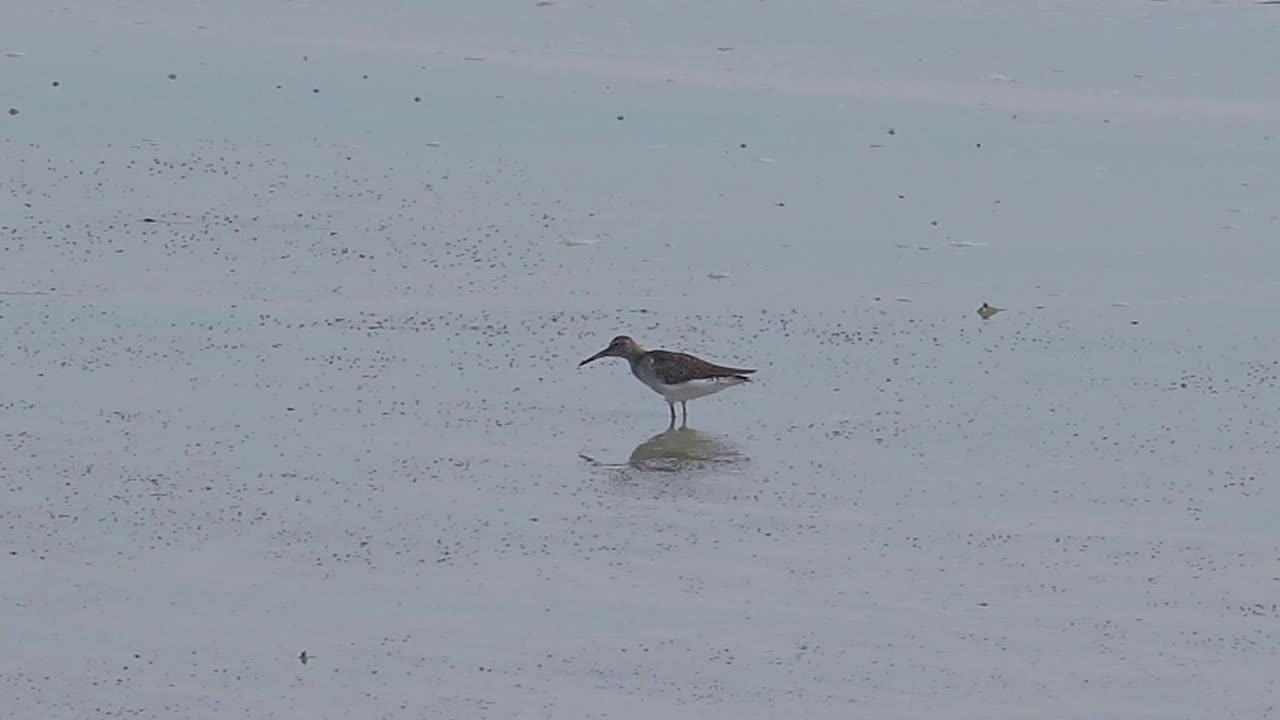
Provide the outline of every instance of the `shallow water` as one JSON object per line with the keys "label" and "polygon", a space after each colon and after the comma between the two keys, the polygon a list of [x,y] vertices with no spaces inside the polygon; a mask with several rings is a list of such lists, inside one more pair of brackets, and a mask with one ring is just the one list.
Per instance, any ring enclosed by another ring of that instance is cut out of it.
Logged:
{"label": "shallow water", "polygon": [[[318,3],[177,8],[165,3],[6,9],[0,23],[4,99],[20,113],[0,116],[0,330],[2,469],[0,599],[10,620],[0,661],[0,704],[21,716],[606,717],[1266,717],[1273,713],[1279,543],[1271,497],[1280,414],[1276,335],[1277,101],[1267,71],[1276,10],[1251,4],[893,5],[469,4],[453,13]],[[617,334],[759,370],[754,382],[690,404],[690,428],[666,431],[667,406],[614,360],[576,366]],[[975,311],[983,301],[1007,309],[984,322]]]}

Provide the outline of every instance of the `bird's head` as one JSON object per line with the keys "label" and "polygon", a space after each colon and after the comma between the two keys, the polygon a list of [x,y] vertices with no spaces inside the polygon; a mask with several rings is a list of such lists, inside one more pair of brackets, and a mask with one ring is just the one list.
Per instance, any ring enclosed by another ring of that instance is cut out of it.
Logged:
{"label": "bird's head", "polygon": [[607,347],[594,355],[582,361],[579,366],[586,364],[605,357],[618,357],[630,359],[644,352],[637,343],[630,336],[618,336],[613,338]]}

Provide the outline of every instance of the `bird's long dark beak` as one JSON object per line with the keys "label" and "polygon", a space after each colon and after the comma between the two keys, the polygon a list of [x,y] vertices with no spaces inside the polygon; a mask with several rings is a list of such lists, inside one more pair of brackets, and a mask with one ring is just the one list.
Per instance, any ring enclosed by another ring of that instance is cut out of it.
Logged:
{"label": "bird's long dark beak", "polygon": [[579,367],[599,359],[608,355],[609,349],[610,348],[606,348],[579,363]]}

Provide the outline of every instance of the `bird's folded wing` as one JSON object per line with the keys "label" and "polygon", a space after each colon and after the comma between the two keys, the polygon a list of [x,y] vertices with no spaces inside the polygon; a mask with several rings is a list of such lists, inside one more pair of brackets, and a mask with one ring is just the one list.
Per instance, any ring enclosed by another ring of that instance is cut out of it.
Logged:
{"label": "bird's folded wing", "polygon": [[755,369],[739,369],[717,365],[688,354],[675,352],[655,350],[649,353],[654,373],[666,384],[676,384],[693,380],[739,377],[755,372]]}

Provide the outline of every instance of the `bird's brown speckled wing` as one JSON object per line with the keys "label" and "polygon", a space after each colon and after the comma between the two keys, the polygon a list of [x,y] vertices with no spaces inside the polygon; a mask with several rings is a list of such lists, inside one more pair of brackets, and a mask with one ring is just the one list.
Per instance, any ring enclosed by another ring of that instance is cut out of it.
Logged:
{"label": "bird's brown speckled wing", "polygon": [[714,364],[688,354],[661,350],[655,350],[647,353],[646,359],[651,363],[655,375],[665,383],[671,385],[693,380],[723,378],[731,377],[749,381],[747,375],[757,371],[752,369],[731,368]]}

